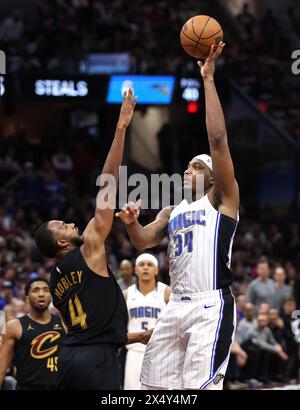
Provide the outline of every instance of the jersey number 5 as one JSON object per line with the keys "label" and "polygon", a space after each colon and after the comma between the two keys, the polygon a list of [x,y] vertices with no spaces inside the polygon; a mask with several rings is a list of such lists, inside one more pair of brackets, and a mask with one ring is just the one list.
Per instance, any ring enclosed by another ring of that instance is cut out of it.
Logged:
{"label": "jersey number 5", "polygon": [[180,256],[183,250],[183,247],[187,247],[187,252],[189,252],[189,253],[193,251],[193,232],[191,231],[187,232],[184,235],[180,234],[175,235],[173,239],[176,245],[176,247],[174,255],[176,257]]}
{"label": "jersey number 5", "polygon": [[[82,329],[87,329],[86,319],[87,315],[87,314],[83,312],[83,309],[80,301],[77,295],[76,294],[73,305],[73,303],[71,297],[69,300],[69,309],[71,321],[72,326],[80,325]],[[76,316],[75,309],[76,306],[77,314]],[[74,304],[76,305],[75,306],[74,308]]]}

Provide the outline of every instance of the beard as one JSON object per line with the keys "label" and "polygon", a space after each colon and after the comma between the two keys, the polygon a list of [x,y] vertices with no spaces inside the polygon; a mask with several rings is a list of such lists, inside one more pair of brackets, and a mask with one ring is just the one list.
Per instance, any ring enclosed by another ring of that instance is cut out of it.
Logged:
{"label": "beard", "polygon": [[36,313],[42,313],[48,309],[49,305],[44,304],[46,305],[42,307],[36,306],[31,306]]}
{"label": "beard", "polygon": [[76,247],[81,247],[79,246],[83,245],[84,242],[82,236],[80,236],[72,238],[72,242],[71,240],[72,245],[74,245]]}

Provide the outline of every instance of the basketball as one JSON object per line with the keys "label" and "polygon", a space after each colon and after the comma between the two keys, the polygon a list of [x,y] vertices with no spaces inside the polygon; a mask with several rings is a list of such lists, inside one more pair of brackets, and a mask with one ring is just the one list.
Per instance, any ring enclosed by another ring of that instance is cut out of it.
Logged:
{"label": "basketball", "polygon": [[218,22],[213,18],[209,16],[203,15],[199,15],[191,18],[184,24],[181,30],[180,37],[180,41],[182,46],[187,53],[192,56],[196,58],[204,58],[208,56],[210,49],[212,45],[218,45],[219,42],[223,40],[223,32],[222,28]]}

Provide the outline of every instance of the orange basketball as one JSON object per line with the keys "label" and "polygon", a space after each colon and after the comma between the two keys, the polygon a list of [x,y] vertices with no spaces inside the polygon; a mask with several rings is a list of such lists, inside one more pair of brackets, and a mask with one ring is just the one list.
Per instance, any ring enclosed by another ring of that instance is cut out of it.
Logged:
{"label": "orange basketball", "polygon": [[217,46],[219,42],[223,40],[223,32],[222,28],[218,22],[213,18],[209,16],[203,15],[199,15],[191,18],[184,24],[181,30],[180,37],[180,41],[182,46],[187,53],[192,56],[196,58],[204,58],[208,56],[210,49],[213,44]]}

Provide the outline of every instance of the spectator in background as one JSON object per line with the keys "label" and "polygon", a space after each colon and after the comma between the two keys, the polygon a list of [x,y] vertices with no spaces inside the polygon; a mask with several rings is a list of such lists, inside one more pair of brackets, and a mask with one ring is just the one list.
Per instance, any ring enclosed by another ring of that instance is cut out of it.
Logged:
{"label": "spectator in background", "polygon": [[14,42],[19,42],[23,33],[24,29],[24,24],[22,19],[21,12],[17,10],[14,10],[11,16],[10,16],[5,19],[0,27],[0,41],[6,44]]}
{"label": "spectator in background", "polygon": [[[283,347],[284,351],[287,351],[285,332],[284,325],[282,318],[280,318],[278,309],[272,308],[274,309],[270,309],[269,320],[270,318],[269,326],[276,341]],[[270,375],[271,379],[277,382],[284,382],[284,375],[285,371],[286,363],[281,360],[278,356],[272,355],[271,359],[270,368]]]}
{"label": "spectator in background", "polygon": [[41,187],[41,200],[43,211],[50,215],[52,211],[59,211],[62,209],[64,202],[64,185],[59,179],[56,174],[55,170],[51,166],[48,170],[44,169],[43,176]]}
{"label": "spectator in background", "polygon": [[12,187],[17,189],[20,196],[20,204],[25,206],[36,205],[39,203],[41,186],[41,178],[34,166],[33,163],[29,161],[25,163],[24,168],[21,173],[18,174],[9,180],[6,184],[6,190]]}
{"label": "spectator in background", "polygon": [[4,281],[1,286],[0,289],[2,289],[0,292],[0,309],[2,305],[2,310],[4,306],[9,305],[12,303],[13,297],[13,290],[14,286],[12,282],[10,281]]}
{"label": "spectator in background", "polygon": [[240,381],[242,379],[241,370],[245,365],[248,357],[247,354],[235,340],[231,346],[229,363],[224,382],[224,389],[236,390],[245,388],[249,385]]}
{"label": "spectator in background", "polygon": [[296,304],[294,298],[289,298],[284,301],[283,308],[283,312],[281,316],[283,320],[285,332],[286,347],[286,351],[289,357],[288,363],[287,364],[285,376],[286,380],[291,379],[295,380],[298,378],[299,364],[299,359],[298,355],[299,351],[299,346],[295,338],[295,335],[292,328],[292,321],[294,320],[292,316],[293,313],[296,309]]}
{"label": "spectator in background", "polygon": [[270,310],[270,305],[267,303],[263,303],[259,306],[258,310],[258,314],[266,314],[269,318]]}
{"label": "spectator in background", "polygon": [[236,310],[237,318],[238,322],[244,318],[245,316],[245,312],[246,298],[244,294],[241,294],[236,297]]}
{"label": "spectator in background", "polygon": [[255,306],[249,302],[245,304],[244,311],[245,317],[238,323],[235,335],[235,342],[236,342],[240,345],[246,340],[246,336],[250,330],[252,330],[257,324],[257,322],[255,318]]}
{"label": "spectator in background", "polygon": [[265,261],[262,261],[257,264],[257,278],[250,283],[247,289],[246,295],[247,301],[255,305],[257,310],[262,303],[268,303],[271,307],[275,307],[275,284],[273,280],[269,278],[270,272],[269,263]]}
{"label": "spectator in background", "polygon": [[126,259],[125,259],[121,261],[120,266],[121,277],[118,281],[119,287],[120,285],[121,290],[125,290],[126,289],[130,286],[136,283],[136,278],[133,272],[133,266],[131,261]]}
{"label": "spectator in background", "polygon": [[27,312],[26,305],[25,301],[15,298],[13,299],[12,305],[14,309],[15,313],[15,317],[18,318],[24,316]]}
{"label": "spectator in background", "polygon": [[248,360],[245,369],[245,374],[246,378],[255,383],[257,380],[265,384],[269,382],[269,368],[271,355],[274,354],[278,355],[281,359],[286,361],[288,358],[287,354],[283,351],[282,347],[276,341],[268,325],[269,317],[265,314],[259,314],[257,318],[257,325],[247,333],[245,341],[242,346],[248,356]]}
{"label": "spectator in background", "polygon": [[8,321],[16,318],[16,309],[14,305],[12,304],[6,304],[3,309],[4,313],[5,311],[5,317],[7,323]]}
{"label": "spectator in background", "polygon": [[275,287],[275,306],[279,311],[282,309],[285,299],[293,297],[292,296],[293,291],[291,286],[285,284],[286,276],[284,268],[280,266],[275,269],[274,277]]}
{"label": "spectator in background", "polygon": [[52,157],[52,161],[51,159],[52,164],[56,171],[58,176],[62,179],[65,180],[69,175],[71,171],[72,173],[73,167],[73,162],[70,155],[65,152],[62,148],[61,148],[56,151],[56,152]]}
{"label": "spectator in background", "polygon": [[242,10],[238,15],[237,18],[238,22],[240,23],[244,30],[247,37],[247,39],[253,39],[254,31],[256,23],[254,16],[249,11],[249,5],[246,3],[244,3]]}

